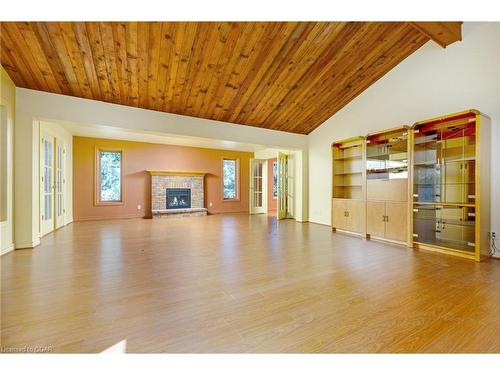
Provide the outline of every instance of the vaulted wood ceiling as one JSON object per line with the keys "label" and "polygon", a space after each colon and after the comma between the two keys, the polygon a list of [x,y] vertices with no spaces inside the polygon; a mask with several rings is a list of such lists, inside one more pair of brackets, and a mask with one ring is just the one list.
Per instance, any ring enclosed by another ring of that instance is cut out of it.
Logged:
{"label": "vaulted wood ceiling", "polygon": [[181,22],[118,22],[10,22],[1,24],[1,38],[0,61],[17,86],[178,114],[299,133],[308,134],[395,66],[429,40],[429,36],[409,23],[379,22],[242,22],[229,23]]}

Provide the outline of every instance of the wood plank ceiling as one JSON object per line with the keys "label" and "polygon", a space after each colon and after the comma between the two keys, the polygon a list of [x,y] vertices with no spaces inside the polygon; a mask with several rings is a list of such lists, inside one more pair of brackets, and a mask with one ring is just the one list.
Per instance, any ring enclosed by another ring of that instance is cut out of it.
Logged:
{"label": "wood plank ceiling", "polygon": [[299,133],[308,134],[427,41],[429,37],[408,23],[383,22],[165,22],[3,22],[1,26],[0,61],[17,86],[27,88],[184,115]]}

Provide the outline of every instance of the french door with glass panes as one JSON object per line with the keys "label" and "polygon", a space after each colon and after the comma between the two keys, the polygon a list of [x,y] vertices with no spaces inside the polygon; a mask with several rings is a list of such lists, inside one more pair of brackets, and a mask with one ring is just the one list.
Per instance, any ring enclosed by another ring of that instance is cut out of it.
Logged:
{"label": "french door with glass panes", "polygon": [[250,159],[250,169],[251,173],[250,180],[250,214],[259,214],[267,212],[267,160],[254,159]]}
{"label": "french door with glass panes", "polygon": [[282,153],[278,153],[278,215],[278,219],[284,219],[287,217],[288,209],[288,156]]}
{"label": "french door with glass panes", "polygon": [[55,174],[54,172],[55,182],[54,184],[55,188],[55,212],[54,216],[55,220],[55,229],[56,229],[64,225],[65,203],[65,154],[66,152],[64,143],[57,138],[55,140]]}
{"label": "french door with glass panes", "polygon": [[55,138],[49,134],[42,132],[41,136],[40,167],[40,231],[42,236],[54,230],[54,183],[55,179],[54,174],[54,152]]}
{"label": "french door with glass panes", "polygon": [[42,236],[64,225],[65,201],[65,193],[65,146],[63,142],[46,132],[42,132],[41,136],[40,151],[40,231]]}

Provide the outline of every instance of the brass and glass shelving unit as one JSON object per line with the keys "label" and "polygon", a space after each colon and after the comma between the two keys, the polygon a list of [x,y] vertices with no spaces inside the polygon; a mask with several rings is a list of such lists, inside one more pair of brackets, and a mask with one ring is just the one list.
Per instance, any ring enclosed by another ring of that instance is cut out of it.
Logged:
{"label": "brass and glass shelving unit", "polygon": [[366,189],[367,193],[366,204],[366,226],[367,238],[378,239],[410,245],[409,226],[408,216],[410,211],[409,201],[409,160],[410,138],[408,125],[366,135]]}
{"label": "brass and glass shelving unit", "polygon": [[490,224],[490,182],[489,178],[490,148],[490,120],[475,109],[419,122],[412,127],[412,214],[410,218],[412,222],[412,236],[414,247],[448,253],[478,260],[489,255],[490,244],[489,236]]}
{"label": "brass and glass shelving unit", "polygon": [[333,173],[332,190],[332,230],[340,230],[363,235],[365,234],[365,171],[364,167],[365,159],[365,137],[361,136],[346,139],[332,144]]}

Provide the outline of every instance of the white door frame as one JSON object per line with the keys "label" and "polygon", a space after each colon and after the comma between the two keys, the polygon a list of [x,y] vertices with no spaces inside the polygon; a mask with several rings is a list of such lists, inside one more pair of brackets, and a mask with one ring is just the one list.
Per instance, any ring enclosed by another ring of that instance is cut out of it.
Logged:
{"label": "white door frame", "polygon": [[[250,214],[260,214],[267,213],[268,209],[268,182],[267,159],[256,159],[250,158],[250,182],[249,186],[250,202]],[[260,176],[256,175],[257,171],[261,174]],[[255,168],[259,165],[261,165],[261,168]],[[260,194],[260,200],[258,197]],[[260,186],[258,186],[260,182]]]}

